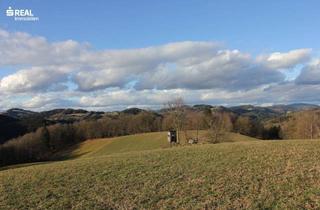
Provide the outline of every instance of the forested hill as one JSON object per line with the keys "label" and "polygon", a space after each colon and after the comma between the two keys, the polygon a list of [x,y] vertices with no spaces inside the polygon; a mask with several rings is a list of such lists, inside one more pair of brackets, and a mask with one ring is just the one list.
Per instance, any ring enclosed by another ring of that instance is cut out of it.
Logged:
{"label": "forested hill", "polygon": [[54,154],[87,139],[103,138],[121,136],[148,132],[167,131],[173,129],[178,129],[182,131],[191,130],[209,130],[213,134],[211,139],[208,140],[212,143],[218,143],[222,140],[224,133],[231,132],[260,139],[296,139],[294,138],[312,139],[320,137],[320,109],[314,105],[297,105],[265,107],[247,106],[228,107],[204,105],[196,105],[192,107],[184,105],[156,111],[145,110],[133,108],[118,112],[92,112],[84,110],[64,109],[59,109],[43,112],[34,112],[18,109],[12,109],[5,112],[0,115],[1,142],[0,147],[0,165],[28,162],[51,160]]}
{"label": "forested hill", "polygon": [[[107,112],[100,112],[88,111],[80,109],[57,109],[41,112],[36,112],[20,109],[11,109],[4,112],[0,113],[0,145],[10,139],[15,138],[24,134],[35,131],[39,128],[45,125],[63,124],[67,124],[84,121],[91,121],[108,118],[112,119],[116,119],[125,115],[136,115],[142,113],[148,113],[159,117],[162,119],[166,114],[167,110],[165,109],[155,111],[145,110],[137,108],[132,108],[121,111]],[[283,116],[289,113],[304,110],[310,110],[319,108],[319,105],[307,104],[275,105],[267,107],[263,107],[248,105],[229,107],[207,105],[205,104],[199,104],[188,108],[189,111],[202,112],[200,111],[210,110],[230,113],[232,115],[246,117],[263,122],[269,120]],[[159,128],[158,130],[163,130]]]}

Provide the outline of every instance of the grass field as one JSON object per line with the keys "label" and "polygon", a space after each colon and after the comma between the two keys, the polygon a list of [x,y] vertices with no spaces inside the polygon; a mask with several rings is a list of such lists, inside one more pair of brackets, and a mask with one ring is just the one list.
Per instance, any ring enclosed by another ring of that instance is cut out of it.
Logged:
{"label": "grass field", "polygon": [[[71,160],[20,167],[0,171],[0,209],[26,209],[30,208],[39,209],[131,209],[164,209],[181,208],[185,209],[204,208],[213,208],[230,209],[234,208],[257,209],[289,209],[320,208],[320,141],[303,140],[297,141],[240,141],[231,143],[192,145],[167,148],[161,133],[148,134],[115,138],[107,140],[93,140],[85,142],[74,152],[78,157]],[[117,144],[127,145],[125,141],[131,138],[139,140],[142,145],[153,135],[162,137],[150,145],[131,146],[125,149]]]}
{"label": "grass field", "polygon": [[[156,132],[152,133],[149,133],[132,135],[112,138],[88,140],[75,147],[70,150],[65,152],[65,156],[73,158],[86,157],[91,157],[103,155],[108,155],[118,153],[149,150],[156,149],[170,148],[170,144],[168,144],[167,137],[167,132]],[[257,140],[257,139],[239,134],[233,133],[227,133],[224,141],[227,142],[250,141]],[[199,139],[201,139],[203,143],[207,138],[207,131],[199,131]],[[186,144],[185,135],[184,133],[181,133],[181,143],[182,145]],[[192,136],[196,136],[196,131],[188,131],[188,135]]]}

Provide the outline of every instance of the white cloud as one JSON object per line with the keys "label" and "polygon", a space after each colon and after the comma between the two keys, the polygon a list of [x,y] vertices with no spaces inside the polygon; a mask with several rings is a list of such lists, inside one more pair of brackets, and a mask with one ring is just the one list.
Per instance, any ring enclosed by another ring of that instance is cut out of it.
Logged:
{"label": "white cloud", "polygon": [[[262,84],[283,80],[281,73],[277,71],[271,71],[259,63],[248,54],[235,50],[224,50],[219,44],[212,42],[194,42],[188,41],[138,49],[94,51],[85,44],[80,44],[71,40],[63,42],[49,43],[42,37],[34,37],[25,33],[10,33],[2,31],[0,35],[0,49],[10,49],[0,51],[3,58],[0,65],[24,65],[37,66],[43,69],[47,66],[53,66],[60,68],[73,67],[69,72],[69,78],[73,78],[73,82],[83,91],[90,91],[113,87],[124,87],[134,80],[138,89],[150,89],[157,88],[164,89],[187,88],[193,89],[220,88],[240,89],[256,87]],[[27,92],[42,87],[42,83],[60,82],[41,74],[55,75],[55,71],[40,71],[36,69],[30,69],[29,71],[21,70],[16,73],[5,78],[2,85],[8,91],[14,92],[23,90]],[[37,74],[42,77],[41,82],[34,80],[35,84],[31,84],[32,80],[25,79],[31,74]],[[249,76],[253,79],[246,80]]]}
{"label": "white cloud", "polygon": [[78,72],[75,77],[75,81],[79,86],[80,90],[87,91],[112,87],[122,87],[132,80],[140,80],[144,78],[144,74],[152,73],[151,74],[157,73],[157,70],[162,66],[166,64],[186,64],[191,65],[202,62],[205,59],[209,59],[212,54],[218,52],[218,44],[210,42],[180,42],[178,43],[172,43],[161,46],[151,47],[139,49],[125,50],[116,50],[100,52],[96,54],[97,59],[93,59],[93,64],[91,69],[84,69]]}
{"label": "white cloud", "polygon": [[265,65],[271,68],[277,69],[281,69],[292,68],[298,64],[304,63],[310,59],[311,49],[295,49],[297,50],[292,50],[288,52],[280,53],[282,52],[275,52],[268,55],[263,55],[258,57],[257,60],[260,62],[265,63]]}
{"label": "white cloud", "polygon": [[320,85],[320,59],[316,59],[302,69],[301,73],[296,80],[297,85],[298,84],[315,85]]}
{"label": "white cloud", "polygon": [[23,100],[15,100],[18,96],[7,96],[4,100],[0,101],[1,106],[4,108],[20,107],[35,110],[44,110],[67,107],[82,108],[92,110],[119,110],[131,107],[158,108],[163,107],[166,102],[180,96],[183,97],[188,104],[216,104],[228,106],[242,104],[277,104],[303,102],[316,103],[320,102],[320,86],[297,85],[293,82],[265,85],[254,89],[246,90],[236,90],[206,89],[198,90],[182,89],[160,90],[145,90],[123,89],[118,88],[102,90],[89,93],[87,92],[77,92],[71,91],[39,93],[30,98]]}
{"label": "white cloud", "polygon": [[235,90],[238,89],[250,89],[265,84],[282,81],[285,77],[278,71],[274,71],[261,65],[253,60],[249,54],[243,53],[237,50],[220,50],[220,51],[212,53],[206,58],[204,58],[199,62],[191,64],[181,64],[178,62],[174,67],[165,64],[161,65],[153,72],[146,72],[138,83],[138,89],[151,89],[153,88],[164,89],[184,88],[191,89],[206,89],[210,88],[231,89]]}
{"label": "white cloud", "polygon": [[171,99],[177,96],[182,96],[191,100],[194,100],[190,96],[190,92],[186,90],[181,89],[167,90],[143,90],[139,91],[131,89],[114,89],[110,90],[100,91],[94,94],[89,95],[85,95],[80,98],[79,102],[81,106],[102,107],[117,105],[123,105],[127,106],[134,105],[162,105]]}
{"label": "white cloud", "polygon": [[[15,92],[27,92],[41,89],[45,90],[54,83],[60,83],[63,78],[71,78],[81,91],[91,91],[114,87],[126,87],[128,83],[135,84],[137,89],[174,89],[178,88],[197,89],[217,88],[230,89],[246,89],[269,83],[283,81],[283,75],[278,71],[274,71],[258,62],[248,54],[235,50],[222,49],[220,45],[214,42],[195,42],[187,41],[138,49],[94,51],[85,44],[80,44],[71,40],[63,42],[49,43],[42,37],[34,37],[25,33],[9,33],[2,31],[0,35],[0,53],[3,57],[1,65],[30,65],[30,70],[21,70],[2,79],[1,86],[4,91]],[[68,75],[61,74],[59,70],[45,70],[48,65],[58,69],[69,68]],[[288,56],[295,55],[295,52],[289,52]],[[36,74],[40,79],[31,79]]]}
{"label": "white cloud", "polygon": [[10,75],[6,76],[0,80],[0,91],[15,93],[33,91],[47,91],[50,87],[54,87],[58,84],[67,80],[67,76],[68,68],[60,67],[49,66],[47,67],[32,67],[29,69],[23,69]]}
{"label": "white cloud", "polygon": [[80,44],[72,40],[66,40],[68,41],[50,43],[43,37],[31,36],[30,34],[18,32],[12,33],[5,31],[0,29],[0,66],[13,65],[30,65],[34,66],[47,65],[61,65],[68,64],[80,61],[83,56],[85,56],[89,48],[88,44]]}
{"label": "white cloud", "polygon": [[[71,40],[59,42],[49,42],[45,38],[19,32],[12,33],[0,29],[0,70],[5,68],[14,69],[10,74],[0,79],[0,106],[5,107],[17,106],[33,109],[45,109],[56,108],[65,106],[103,108],[120,105],[124,107],[135,106],[158,106],[179,95],[184,97],[188,103],[212,103],[219,104],[293,102],[298,99],[309,101],[318,98],[312,95],[320,93],[319,59],[309,64],[305,64],[311,57],[311,49],[299,49],[286,52],[276,52],[255,57],[239,50],[225,49],[217,42],[201,42],[187,41],[137,49],[119,50],[94,50],[86,43],[81,43]],[[285,76],[282,69],[291,69],[300,64],[304,67],[300,76],[293,82],[285,82]],[[311,89],[309,84],[314,84]]]}
{"label": "white cloud", "polygon": [[59,97],[59,95],[58,94],[54,94],[47,93],[43,94],[40,94],[36,95],[30,99],[23,102],[22,103],[22,107],[29,109],[36,110],[45,110],[59,108],[73,107],[78,105],[77,101],[75,101],[71,99]]}

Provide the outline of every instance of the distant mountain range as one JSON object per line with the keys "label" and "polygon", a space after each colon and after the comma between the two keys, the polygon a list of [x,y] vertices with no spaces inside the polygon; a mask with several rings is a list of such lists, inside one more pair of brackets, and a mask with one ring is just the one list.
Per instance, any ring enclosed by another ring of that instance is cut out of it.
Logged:
{"label": "distant mountain range", "polygon": [[282,105],[276,105],[265,107],[246,105],[240,106],[230,107],[230,110],[236,113],[236,114],[255,117],[261,119],[266,119],[274,117],[285,114],[291,112],[293,112],[307,110],[320,108],[320,106],[312,104],[296,103],[298,104]]}
{"label": "distant mountain range", "polygon": [[[95,120],[100,119],[106,116],[115,116],[122,114],[134,115],[143,112],[153,112],[158,115],[165,113],[167,110],[149,111],[137,108],[132,108],[121,111],[107,112],[101,112],[89,111],[81,109],[56,109],[48,111],[38,112],[15,108],[0,113],[0,144],[3,143],[9,139],[17,137],[26,133],[31,132],[44,125],[50,125],[58,123],[72,123],[84,120]],[[193,105],[192,107],[188,106],[189,109],[201,111],[208,110],[223,112],[229,112],[237,115],[246,116],[260,120],[270,119],[290,112],[294,112],[303,110],[316,109],[320,108],[318,105],[301,103],[285,105],[277,105],[265,107],[249,105],[235,106],[231,107],[215,106],[204,104]]]}
{"label": "distant mountain range", "polygon": [[295,103],[297,104],[281,105],[276,105],[264,107],[260,106],[246,105],[234,106],[230,107],[218,106],[207,105],[205,104],[195,105],[192,107],[198,110],[203,110],[207,109],[224,111],[231,112],[232,112],[238,115],[241,115],[253,117],[261,119],[271,118],[277,116],[291,112],[293,112],[307,110],[320,108],[320,106],[312,104],[300,103]]}

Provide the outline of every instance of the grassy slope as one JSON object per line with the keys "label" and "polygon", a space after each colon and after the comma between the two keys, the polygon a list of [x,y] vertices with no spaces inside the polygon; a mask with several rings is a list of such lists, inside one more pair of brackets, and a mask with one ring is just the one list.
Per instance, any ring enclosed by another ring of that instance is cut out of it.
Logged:
{"label": "grassy slope", "polygon": [[76,150],[72,151],[72,156],[79,156],[88,157],[104,155],[110,155],[110,154],[126,152],[147,150],[158,149],[169,147],[168,143],[166,139],[166,134],[163,132],[156,132],[152,133],[139,134],[134,135],[103,139],[92,140],[88,140],[80,144],[80,145]]}
{"label": "grassy slope", "polygon": [[226,138],[228,142],[232,140],[238,142],[212,145],[206,144],[181,147],[163,148],[167,146],[165,133],[150,133],[103,140],[93,140],[85,142],[75,151],[73,155],[82,157],[72,160],[32,165],[0,171],[0,209],[25,209],[29,208],[50,209],[64,209],[68,208],[81,209],[97,209],[116,208],[120,209],[143,208],[149,209],[168,208],[243,208],[255,209],[260,208],[296,209],[301,208],[320,208],[320,141],[255,141],[237,134],[229,134]]}
{"label": "grassy slope", "polygon": [[[112,138],[100,139],[88,140],[78,145],[76,149],[69,151],[65,155],[73,157],[90,157],[104,155],[108,155],[118,153],[148,150],[166,148],[170,147],[167,141],[167,132],[155,132],[153,133],[149,133],[118,137]],[[234,133],[228,133],[225,138],[225,141],[229,142],[246,141],[257,140],[257,139],[242,135]],[[207,131],[199,131],[199,139],[206,139]],[[196,131],[190,131],[186,134],[192,137],[192,136],[196,136]],[[181,135],[183,145],[185,142],[185,135],[183,132]]]}
{"label": "grassy slope", "polygon": [[214,145],[202,145],[124,153],[65,161],[6,170],[0,172],[0,209],[52,208],[56,209],[69,208],[81,209],[104,208],[172,208],[213,208],[218,206],[222,208],[267,208],[290,209],[320,207],[320,141],[253,141],[249,142],[226,143]]}

